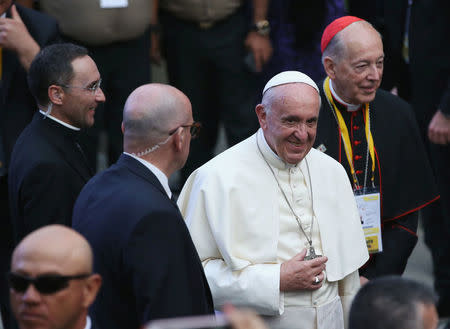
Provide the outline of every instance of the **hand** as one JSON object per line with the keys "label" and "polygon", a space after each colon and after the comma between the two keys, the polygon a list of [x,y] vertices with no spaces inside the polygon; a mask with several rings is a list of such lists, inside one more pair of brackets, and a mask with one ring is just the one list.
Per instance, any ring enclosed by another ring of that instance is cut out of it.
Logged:
{"label": "hand", "polygon": [[[306,253],[306,249],[303,249],[302,251],[286,262],[282,263],[280,271],[280,290],[283,291],[308,290],[316,290],[320,288],[324,279],[324,271],[326,267],[325,264],[329,258],[323,256],[310,260],[304,260]],[[318,284],[314,284],[314,282],[316,275],[321,282]]]}
{"label": "hand", "polygon": [[11,18],[0,18],[0,47],[16,52],[23,67],[27,70],[35,56],[39,52],[40,48],[36,41],[32,38],[18,13],[15,5],[11,5]]}
{"label": "hand", "polygon": [[248,33],[245,41],[245,45],[252,53],[254,57],[256,70],[259,72],[261,72],[263,65],[269,60],[271,56],[273,51],[272,46],[270,40],[268,36],[263,36],[254,31]]}
{"label": "hand", "polygon": [[441,111],[437,110],[432,119],[429,125],[428,130],[428,136],[431,142],[437,144],[445,145],[450,143],[450,119],[445,117]]}
{"label": "hand", "polygon": [[361,276],[360,277],[360,283],[361,287],[370,281],[368,280],[370,279],[365,278],[367,277]]}
{"label": "hand", "polygon": [[230,304],[226,304],[223,310],[227,318],[230,322],[233,329],[268,329],[264,323],[261,317],[260,317],[254,312],[250,310],[246,309],[239,310]]}

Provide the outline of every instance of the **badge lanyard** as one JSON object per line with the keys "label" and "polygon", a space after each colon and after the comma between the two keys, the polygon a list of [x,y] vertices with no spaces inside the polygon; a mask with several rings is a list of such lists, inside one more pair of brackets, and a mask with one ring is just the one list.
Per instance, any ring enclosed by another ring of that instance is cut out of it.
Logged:
{"label": "badge lanyard", "polygon": [[[330,80],[328,76],[324,82],[324,89],[328,102],[330,106],[331,110],[335,116],[344,145],[344,148],[349,165],[355,188],[360,186],[355,172],[353,160],[353,153],[350,139],[348,129],[345,123],[345,121],[340,111],[337,107],[332,97],[329,84],[330,84]],[[372,160],[372,173],[371,177],[372,187],[374,187],[375,159],[375,151],[372,133],[371,134],[370,128],[370,124],[369,105],[367,102],[364,106],[365,131],[368,148],[368,152]],[[366,164],[365,177],[367,177],[367,164],[368,158],[366,155]],[[366,180],[364,183],[364,189],[366,186]]]}
{"label": "badge lanyard", "polygon": [[[366,242],[369,253],[377,253],[383,251],[381,228],[380,203],[380,195],[374,184],[375,160],[375,151],[373,139],[370,129],[370,122],[369,107],[368,103],[364,104],[365,131],[367,143],[366,161],[364,183],[363,190],[358,190],[360,187],[355,171],[353,161],[353,154],[348,130],[343,117],[340,111],[337,107],[332,97],[330,87],[330,80],[328,76],[324,82],[324,89],[330,108],[334,115],[338,125],[340,134],[344,143],[344,147],[346,155],[350,168],[355,188],[355,199],[357,204],[363,230],[364,230]],[[372,188],[366,189],[366,181],[368,169],[368,161],[369,153],[372,160],[372,177],[371,175]]]}

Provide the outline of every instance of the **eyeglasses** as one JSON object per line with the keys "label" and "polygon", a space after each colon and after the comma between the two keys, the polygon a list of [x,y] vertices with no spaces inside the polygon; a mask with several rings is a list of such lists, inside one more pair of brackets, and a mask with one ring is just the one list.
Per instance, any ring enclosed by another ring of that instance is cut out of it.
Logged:
{"label": "eyeglasses", "polygon": [[94,83],[91,87],[75,86],[68,85],[62,84],[60,84],[61,87],[68,88],[74,88],[83,89],[89,91],[94,95],[100,89],[101,85],[102,79],[99,79],[98,81]]}
{"label": "eyeglasses", "polygon": [[69,276],[58,275],[54,274],[42,275],[33,278],[21,275],[16,273],[11,272],[7,274],[9,283],[13,290],[20,293],[24,293],[28,288],[31,283],[39,293],[46,294],[52,294],[64,289],[69,286],[69,281],[72,280],[83,279],[88,277],[92,274],[84,274]]}
{"label": "eyeglasses", "polygon": [[180,127],[185,128],[189,127],[190,129],[190,134],[192,138],[197,138],[201,129],[201,123],[199,122],[193,122],[192,124],[188,125],[181,125],[176,128],[170,132],[169,131],[169,135],[173,135]]}

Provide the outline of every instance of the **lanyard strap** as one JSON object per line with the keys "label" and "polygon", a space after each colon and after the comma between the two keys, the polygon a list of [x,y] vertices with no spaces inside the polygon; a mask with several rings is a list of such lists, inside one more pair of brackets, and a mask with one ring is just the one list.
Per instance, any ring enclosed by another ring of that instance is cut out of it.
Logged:
{"label": "lanyard strap", "polygon": [[[353,179],[354,185],[359,185],[357,179],[354,167],[353,158],[353,154],[348,129],[345,123],[345,121],[340,111],[337,107],[331,94],[330,85],[330,80],[328,76],[324,82],[324,90],[331,110],[335,116],[339,129],[344,145],[346,155],[350,168]],[[370,127],[370,117],[369,113],[370,111],[368,102],[364,106],[364,112],[363,112],[365,124],[365,131],[368,148],[369,153],[372,160],[372,177],[371,175],[372,186],[374,183],[375,161],[375,151],[372,133],[371,134]],[[366,169],[366,175],[367,173],[367,167]]]}

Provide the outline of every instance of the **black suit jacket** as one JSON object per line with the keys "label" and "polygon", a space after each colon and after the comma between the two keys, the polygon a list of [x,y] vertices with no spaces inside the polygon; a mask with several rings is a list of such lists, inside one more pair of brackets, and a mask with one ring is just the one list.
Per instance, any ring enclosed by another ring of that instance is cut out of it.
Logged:
{"label": "black suit jacket", "polygon": [[[16,53],[7,49],[3,49],[3,65],[2,86],[0,89],[0,112],[1,122],[0,131],[2,135],[7,164],[8,162],[15,142],[22,131],[31,120],[34,114],[37,110],[36,102],[29,91],[26,79],[26,72],[19,61]],[[58,26],[56,20],[49,16],[16,4],[17,10],[30,34],[37,43],[42,47],[55,42],[59,41],[59,37]],[[10,17],[10,11],[7,11],[7,17]]]}
{"label": "black suit jacket", "polygon": [[[2,67],[3,71],[0,86],[0,143],[2,143],[5,163],[3,165],[9,166],[10,157],[13,147],[18,137],[27,124],[31,121],[33,114],[38,109],[34,99],[29,91],[26,79],[26,71],[21,65],[16,53],[6,49],[2,49]],[[0,303],[3,307],[8,301],[9,291],[4,278],[4,273],[9,271],[10,256],[13,247],[11,222],[9,216],[8,197],[3,195],[3,193],[7,195],[7,179],[4,177],[0,179],[0,188],[2,191],[2,200],[0,200],[0,280]],[[30,34],[40,47],[59,41],[59,35],[58,26],[56,20],[49,16],[16,4],[17,10]],[[5,328],[9,328],[8,311],[2,308],[3,318],[5,324]],[[7,17],[11,16],[10,10],[7,10]]]}
{"label": "black suit jacket", "polygon": [[175,202],[170,200],[156,176],[140,162],[124,153],[115,164],[89,181],[82,191],[75,205],[72,224],[75,229],[85,236],[93,248],[95,259],[95,271],[103,276],[103,285],[91,311],[93,317],[102,328],[138,328],[150,319],[213,313],[212,299],[202,266],[187,228]]}
{"label": "black suit jacket", "polygon": [[87,163],[82,151],[77,145],[78,132],[68,128],[49,118],[45,118],[41,113],[37,112],[34,116],[33,120],[24,130],[18,139],[12,154],[8,180],[11,216],[16,244],[28,233],[42,226],[54,223],[58,223],[71,226],[71,215],[75,201],[81,189],[93,174]]}

